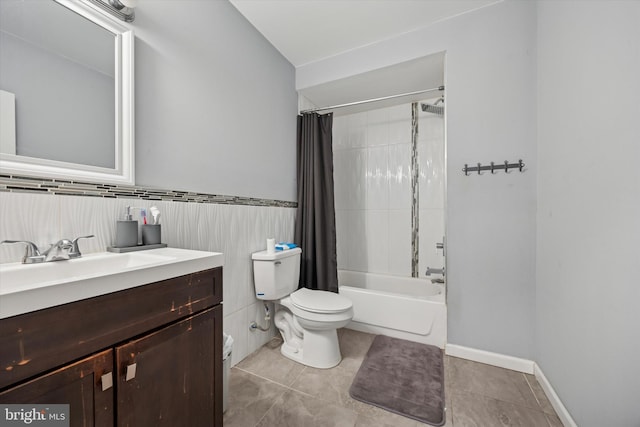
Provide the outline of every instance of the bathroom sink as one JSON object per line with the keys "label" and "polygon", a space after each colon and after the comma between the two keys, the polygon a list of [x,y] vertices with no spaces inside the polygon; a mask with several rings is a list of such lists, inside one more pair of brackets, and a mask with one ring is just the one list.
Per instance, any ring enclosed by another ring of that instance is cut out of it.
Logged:
{"label": "bathroom sink", "polygon": [[86,255],[77,259],[36,264],[24,264],[18,263],[0,264],[0,319],[41,309],[122,290],[199,271],[222,266],[224,254],[218,253],[171,248],[162,248],[137,252],[117,253],[106,252]]}
{"label": "bathroom sink", "polygon": [[92,255],[86,255],[81,258],[65,261],[51,262],[36,264],[12,264],[5,267],[0,265],[0,277],[2,281],[0,285],[0,294],[12,293],[17,291],[31,289],[35,287],[50,286],[55,284],[88,277],[109,274],[115,271],[124,271],[154,264],[170,261],[171,257],[159,255],[136,253],[117,254],[113,257],[111,252]]}

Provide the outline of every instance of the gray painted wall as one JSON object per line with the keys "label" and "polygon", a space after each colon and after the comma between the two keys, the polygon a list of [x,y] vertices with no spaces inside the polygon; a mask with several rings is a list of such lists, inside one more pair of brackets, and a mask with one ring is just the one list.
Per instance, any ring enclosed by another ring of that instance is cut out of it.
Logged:
{"label": "gray painted wall", "polygon": [[297,103],[293,67],[228,1],[153,1],[141,0],[136,11],[136,20],[132,24],[136,37],[135,91],[136,101],[136,184],[220,194],[291,200],[296,200],[295,151]]}
{"label": "gray painted wall", "polygon": [[[392,39],[298,68],[296,78],[299,89],[446,50],[447,165],[448,321],[450,343],[531,359],[534,355],[535,245],[536,150],[535,95],[536,62],[535,53],[536,5],[532,2],[513,2],[509,1],[475,11]],[[515,161],[521,158],[527,165],[527,172],[466,177],[460,170],[465,163]]]}
{"label": "gray painted wall", "polygon": [[538,148],[539,152],[536,329],[536,360],[579,426],[640,426],[640,309],[640,170],[637,163],[640,158],[640,2],[601,2],[564,1],[538,3]]}

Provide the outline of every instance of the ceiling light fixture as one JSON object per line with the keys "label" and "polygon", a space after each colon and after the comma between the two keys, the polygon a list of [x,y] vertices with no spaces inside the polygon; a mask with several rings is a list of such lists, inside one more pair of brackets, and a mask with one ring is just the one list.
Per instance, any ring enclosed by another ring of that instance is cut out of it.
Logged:
{"label": "ceiling light fixture", "polygon": [[113,14],[119,18],[127,22],[132,22],[135,18],[135,9],[138,3],[138,0],[108,0],[108,5],[114,9]]}

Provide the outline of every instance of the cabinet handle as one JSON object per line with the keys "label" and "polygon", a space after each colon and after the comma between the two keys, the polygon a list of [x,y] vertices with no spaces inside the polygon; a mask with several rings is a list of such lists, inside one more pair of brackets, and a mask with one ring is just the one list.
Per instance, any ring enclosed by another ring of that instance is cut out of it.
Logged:
{"label": "cabinet handle", "polygon": [[101,376],[101,381],[102,391],[106,391],[107,390],[113,386],[113,380],[112,371]]}
{"label": "cabinet handle", "polygon": [[128,381],[129,381],[135,378],[137,365],[138,364],[135,363],[128,365],[126,369],[126,376],[125,380]]}

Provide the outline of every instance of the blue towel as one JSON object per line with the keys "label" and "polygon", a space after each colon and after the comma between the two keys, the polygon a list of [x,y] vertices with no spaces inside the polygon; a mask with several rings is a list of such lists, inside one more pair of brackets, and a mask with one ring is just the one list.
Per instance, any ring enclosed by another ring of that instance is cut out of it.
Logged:
{"label": "blue towel", "polygon": [[275,246],[275,250],[278,251],[282,251],[292,249],[297,247],[297,245],[293,243],[279,242],[281,243],[276,244]]}

